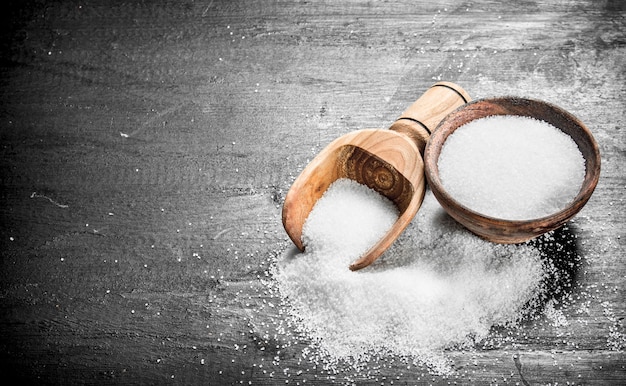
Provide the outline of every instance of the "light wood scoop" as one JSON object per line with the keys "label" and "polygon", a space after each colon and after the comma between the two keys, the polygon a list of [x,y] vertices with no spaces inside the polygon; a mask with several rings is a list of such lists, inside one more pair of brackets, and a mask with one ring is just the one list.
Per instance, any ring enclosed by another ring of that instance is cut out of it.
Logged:
{"label": "light wood scoop", "polygon": [[286,195],[282,215],[282,219],[285,230],[296,246],[303,251],[305,247],[302,241],[302,228],[312,208],[332,183],[341,178],[349,178],[369,187],[391,200],[397,207],[400,213],[398,220],[379,241],[357,260],[350,265],[350,270],[358,270],[371,264],[394,242],[414,217],[422,203],[425,191],[424,165],[422,155],[431,132],[448,113],[470,101],[469,95],[458,85],[447,82],[440,82],[433,85],[396,120],[388,130],[376,129],[359,130],[337,138],[319,153],[300,174]]}

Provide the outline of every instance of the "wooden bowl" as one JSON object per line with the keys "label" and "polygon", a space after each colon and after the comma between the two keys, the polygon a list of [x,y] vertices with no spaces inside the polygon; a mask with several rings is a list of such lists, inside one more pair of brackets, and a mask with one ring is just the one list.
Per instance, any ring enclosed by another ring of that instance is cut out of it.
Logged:
{"label": "wooden bowl", "polygon": [[[518,243],[523,242],[560,227],[578,213],[587,202],[595,189],[599,178],[601,160],[598,146],[591,133],[585,125],[565,110],[551,104],[536,100],[511,97],[476,100],[458,108],[441,121],[427,143],[424,158],[426,177],[432,192],[448,214],[472,232],[490,241],[498,243]],[[586,172],[583,183],[576,197],[563,209],[545,217],[528,220],[508,220],[491,217],[476,212],[459,203],[445,190],[439,177],[438,160],[445,141],[456,129],[469,122],[481,118],[495,115],[512,115],[532,117],[549,123],[570,136],[577,145],[586,162]]]}

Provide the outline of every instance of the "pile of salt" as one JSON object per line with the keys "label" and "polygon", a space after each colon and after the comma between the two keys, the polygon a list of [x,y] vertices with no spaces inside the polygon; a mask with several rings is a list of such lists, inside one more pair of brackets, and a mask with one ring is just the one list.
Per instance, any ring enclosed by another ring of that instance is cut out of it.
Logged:
{"label": "pile of salt", "polygon": [[420,232],[419,237],[400,237],[398,247],[393,247],[374,265],[363,271],[353,272],[348,270],[349,263],[362,254],[382,236],[397,218],[397,211],[392,203],[368,188],[349,180],[339,180],[331,186],[312,211],[305,225],[306,252],[282,261],[277,267],[274,277],[298,328],[317,348],[308,355],[329,363],[342,362],[352,366],[389,355],[397,355],[431,367],[435,372],[446,373],[449,369],[441,350],[455,346],[471,345],[487,337],[493,325],[512,323],[520,319],[523,308],[538,293],[543,274],[539,251],[529,246],[496,245],[483,241],[454,224],[447,227],[440,223],[442,210],[429,192],[426,196],[422,208],[408,232]]}

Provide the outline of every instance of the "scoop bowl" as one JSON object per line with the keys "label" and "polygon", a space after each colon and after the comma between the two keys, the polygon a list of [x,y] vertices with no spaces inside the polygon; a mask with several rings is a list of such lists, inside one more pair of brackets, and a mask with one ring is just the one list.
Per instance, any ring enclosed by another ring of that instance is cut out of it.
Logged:
{"label": "scoop bowl", "polygon": [[414,217],[424,199],[425,187],[424,168],[422,153],[431,130],[449,113],[469,100],[467,93],[457,85],[447,82],[438,82],[430,88],[401,115],[391,126],[389,130],[377,129],[365,129],[349,133],[336,139],[326,147],[310,162],[293,183],[285,198],[282,215],[283,225],[287,233],[296,246],[304,252],[305,246],[302,240],[302,231],[306,220],[316,203],[332,183],[341,178],[348,178],[365,185],[391,200],[399,210],[399,218],[382,238],[350,266],[351,271],[361,269],[371,264],[394,242]]}

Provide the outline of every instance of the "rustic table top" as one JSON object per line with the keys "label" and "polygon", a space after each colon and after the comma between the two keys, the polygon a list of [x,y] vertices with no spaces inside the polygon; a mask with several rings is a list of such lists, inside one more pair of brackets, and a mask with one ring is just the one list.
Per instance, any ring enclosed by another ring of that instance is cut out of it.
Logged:
{"label": "rustic table top", "polygon": [[[623,1],[500,2],[304,1],[98,1],[84,2],[66,0],[55,2],[31,1],[9,6],[3,15],[0,122],[1,199],[0,343],[2,374],[32,383],[237,384],[318,384],[354,382],[360,384],[471,383],[554,384],[622,384],[626,382],[625,330],[624,197],[626,190],[626,7]],[[336,137],[364,127],[387,127],[405,107],[437,80],[456,82],[476,98],[507,95],[532,97],[554,103],[573,113],[592,130],[602,153],[602,174],[594,195],[568,228],[575,233],[577,260],[557,308],[566,322],[556,323],[541,317],[528,322],[526,333],[491,347],[448,351],[454,372],[441,376],[421,366],[403,367],[390,359],[368,375],[326,371],[301,356],[308,342],[291,342],[281,333],[273,334],[271,351],[257,343],[265,331],[260,327],[287,318],[275,293],[267,289],[268,269],[291,246],[281,225],[281,203],[293,180],[315,154]]]}

